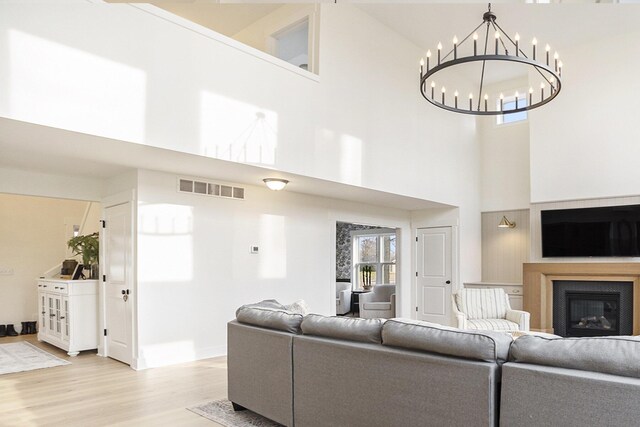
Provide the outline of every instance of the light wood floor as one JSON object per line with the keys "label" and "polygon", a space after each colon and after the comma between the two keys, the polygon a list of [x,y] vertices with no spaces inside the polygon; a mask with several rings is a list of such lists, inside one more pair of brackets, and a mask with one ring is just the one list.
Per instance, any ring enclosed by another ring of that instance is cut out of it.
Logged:
{"label": "light wood floor", "polygon": [[71,365],[11,374],[0,375],[0,426],[203,426],[216,427],[220,425],[188,411],[187,407],[227,397],[226,358],[217,358],[136,372],[125,365],[111,359],[97,356],[95,352],[83,352],[77,357],[68,357],[64,351],[45,343],[38,342],[35,335],[0,338],[0,344],[25,340],[59,357],[71,361]]}

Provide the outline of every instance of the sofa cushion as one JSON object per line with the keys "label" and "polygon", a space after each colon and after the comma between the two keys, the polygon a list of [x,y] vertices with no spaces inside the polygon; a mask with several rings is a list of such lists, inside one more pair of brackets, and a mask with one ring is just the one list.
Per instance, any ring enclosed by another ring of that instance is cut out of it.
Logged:
{"label": "sofa cushion", "polygon": [[304,335],[308,335],[354,341],[372,343],[382,343],[381,332],[383,322],[379,319],[367,319],[343,317],[330,317],[314,314],[310,314],[305,317],[301,324],[301,328]]}
{"label": "sofa cushion", "polygon": [[412,349],[464,358],[495,362],[503,362],[507,359],[512,339],[509,335],[501,332],[462,330],[431,323],[397,318],[386,321],[382,329],[382,337],[383,345]]}
{"label": "sofa cushion", "polygon": [[259,307],[264,308],[270,308],[275,309],[286,310],[286,307],[278,302],[277,300],[273,299],[265,300],[256,303],[246,304],[240,307],[236,311],[236,318],[238,315],[239,311],[243,308]]}
{"label": "sofa cushion", "polygon": [[505,319],[508,306],[503,288],[475,289],[461,289],[455,296],[457,306],[459,310],[467,315],[468,319]]}
{"label": "sofa cushion", "polygon": [[505,319],[467,319],[467,329],[482,330],[490,330],[513,331],[518,331],[520,326],[516,323]]}
{"label": "sofa cushion", "polygon": [[284,309],[292,313],[295,313],[303,315],[303,316],[308,314],[309,310],[308,306],[305,301],[301,299],[294,302],[290,304],[284,306]]}
{"label": "sofa cushion", "polygon": [[294,313],[279,309],[264,307],[241,307],[237,313],[237,321],[241,323],[257,326],[269,329],[279,330],[296,334],[299,334],[301,330],[300,327],[304,316],[300,314]]}
{"label": "sofa cushion", "polygon": [[565,338],[551,338],[525,335],[515,340],[511,349],[510,360],[516,362],[535,364],[605,373],[629,377],[640,378],[640,337],[632,336]]}

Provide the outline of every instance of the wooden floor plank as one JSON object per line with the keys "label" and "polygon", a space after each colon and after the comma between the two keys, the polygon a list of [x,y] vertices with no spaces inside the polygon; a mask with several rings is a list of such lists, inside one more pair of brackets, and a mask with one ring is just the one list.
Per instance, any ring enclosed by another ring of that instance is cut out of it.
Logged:
{"label": "wooden floor plank", "polygon": [[63,359],[70,361],[71,365],[11,374],[0,375],[0,426],[165,426],[204,426],[215,427],[219,425],[187,410],[191,406],[227,397],[226,358],[216,358],[136,372],[125,365],[112,359],[99,357],[95,352],[82,352],[78,357],[68,357],[64,351],[45,343],[38,342],[34,335],[0,338],[0,344],[25,340]]}

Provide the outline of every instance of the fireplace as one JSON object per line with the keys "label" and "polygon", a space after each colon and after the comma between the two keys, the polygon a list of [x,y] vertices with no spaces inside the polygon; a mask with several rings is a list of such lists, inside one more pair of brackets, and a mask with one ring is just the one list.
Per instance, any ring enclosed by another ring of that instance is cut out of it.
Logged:
{"label": "fireplace", "polygon": [[596,336],[625,335],[631,335],[633,331],[633,287],[631,282],[614,282],[608,281],[598,282],[553,280],[553,325],[555,334],[567,337]]}

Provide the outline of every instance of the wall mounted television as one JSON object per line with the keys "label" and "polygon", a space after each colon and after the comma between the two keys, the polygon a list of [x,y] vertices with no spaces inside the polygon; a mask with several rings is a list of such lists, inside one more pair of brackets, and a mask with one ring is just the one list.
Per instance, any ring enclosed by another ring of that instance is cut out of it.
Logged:
{"label": "wall mounted television", "polygon": [[640,257],[640,205],[622,206],[553,210],[541,210],[542,257]]}

